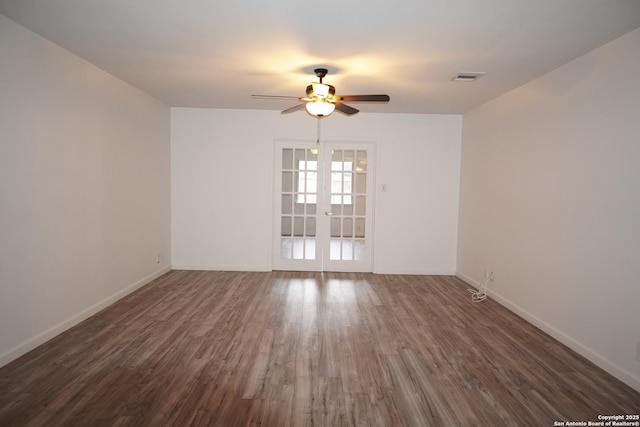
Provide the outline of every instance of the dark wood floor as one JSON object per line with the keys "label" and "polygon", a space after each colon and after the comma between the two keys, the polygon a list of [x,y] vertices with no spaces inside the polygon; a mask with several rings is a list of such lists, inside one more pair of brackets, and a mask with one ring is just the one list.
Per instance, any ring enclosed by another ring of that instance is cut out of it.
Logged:
{"label": "dark wood floor", "polygon": [[555,421],[596,421],[598,415],[639,414],[640,394],[490,300],[474,305],[464,283],[454,277],[325,273],[173,271],[167,274],[0,370],[0,426],[205,426],[553,426]]}

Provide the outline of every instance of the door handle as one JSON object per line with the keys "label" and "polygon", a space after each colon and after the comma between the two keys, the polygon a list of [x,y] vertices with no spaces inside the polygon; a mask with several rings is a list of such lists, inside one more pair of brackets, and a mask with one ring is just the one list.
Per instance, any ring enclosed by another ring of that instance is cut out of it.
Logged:
{"label": "door handle", "polygon": [[327,216],[331,216],[334,214],[330,211],[325,211],[324,215],[325,214]]}

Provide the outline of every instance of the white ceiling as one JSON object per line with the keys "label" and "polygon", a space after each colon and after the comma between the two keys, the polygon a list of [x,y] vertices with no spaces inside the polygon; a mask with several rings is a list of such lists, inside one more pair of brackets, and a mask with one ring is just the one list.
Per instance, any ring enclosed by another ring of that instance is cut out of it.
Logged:
{"label": "white ceiling", "polygon": [[[303,96],[306,85],[316,80],[312,69],[322,65],[330,70],[325,82],[336,86],[338,94],[390,94],[391,102],[381,105],[353,104],[362,111],[405,113],[464,113],[640,26],[640,0],[326,0],[319,2],[303,0],[0,0],[0,13],[172,106],[248,109],[283,109],[295,105],[295,101],[250,99],[251,94]],[[457,72],[482,71],[487,75],[472,83],[453,82]]]}

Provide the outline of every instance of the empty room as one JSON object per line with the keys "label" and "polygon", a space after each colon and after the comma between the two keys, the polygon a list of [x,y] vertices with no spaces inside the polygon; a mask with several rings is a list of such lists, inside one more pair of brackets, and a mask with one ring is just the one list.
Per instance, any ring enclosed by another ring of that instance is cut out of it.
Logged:
{"label": "empty room", "polygon": [[273,1],[158,1],[0,0],[0,426],[640,426],[640,83],[640,2],[636,0],[424,0],[327,2]]}

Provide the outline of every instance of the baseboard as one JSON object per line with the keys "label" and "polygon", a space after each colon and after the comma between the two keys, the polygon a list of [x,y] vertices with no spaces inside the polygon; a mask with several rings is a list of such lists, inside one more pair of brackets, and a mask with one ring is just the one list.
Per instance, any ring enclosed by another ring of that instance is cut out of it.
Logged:
{"label": "baseboard", "polygon": [[[241,271],[262,272],[273,271],[273,267],[269,265],[267,266],[261,265],[239,266],[235,265],[231,266],[207,264],[174,264],[172,267],[173,270],[193,270],[216,271]],[[383,269],[379,270],[374,270],[373,273],[378,274],[401,275],[435,275],[452,276],[456,275],[456,272],[451,270],[416,270],[394,269]]]}
{"label": "baseboard", "polygon": [[473,287],[477,289],[479,289],[481,285],[481,284],[477,282],[473,279],[471,277],[467,276],[463,273],[459,272],[456,272],[455,275],[457,277]]}
{"label": "baseboard", "polygon": [[452,276],[456,275],[455,271],[449,270],[417,270],[395,269],[374,269],[373,273],[377,274],[400,275],[423,275],[446,276]]}
{"label": "baseboard", "polygon": [[[528,322],[540,329],[585,358],[625,383],[636,390],[640,392],[640,377],[639,377],[628,371],[596,352],[534,315],[519,306],[491,289],[486,290],[488,297],[494,300]],[[477,289],[482,285],[463,273],[457,271],[456,276]]]}
{"label": "baseboard", "polygon": [[263,272],[272,271],[271,266],[254,265],[252,266],[236,266],[238,265],[230,266],[221,265],[205,264],[200,264],[196,265],[190,264],[174,264],[172,267],[173,270],[192,270],[196,271],[200,270],[207,271],[236,271],[259,272]]}
{"label": "baseboard", "polygon": [[171,267],[165,267],[121,290],[86,309],[13,348],[0,355],[0,367],[4,366],[35,348],[93,315],[122,298],[171,270]]}

